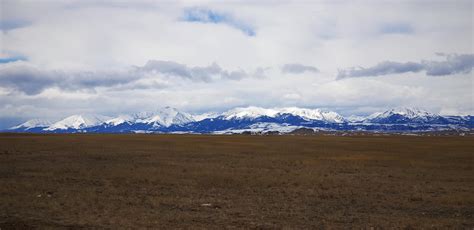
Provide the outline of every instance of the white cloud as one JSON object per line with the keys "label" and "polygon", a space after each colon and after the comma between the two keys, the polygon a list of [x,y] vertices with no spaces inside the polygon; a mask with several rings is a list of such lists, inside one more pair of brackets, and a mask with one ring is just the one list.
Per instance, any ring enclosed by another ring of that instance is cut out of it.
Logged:
{"label": "white cloud", "polygon": [[298,74],[306,72],[312,72],[316,73],[320,71],[315,67],[313,66],[309,66],[296,63],[292,63],[290,64],[285,64],[282,68],[282,72],[285,73],[291,73]]}
{"label": "white cloud", "polygon": [[[335,81],[339,69],[354,66],[372,67],[386,60],[397,63],[419,63],[423,60],[433,60],[436,52],[452,54],[473,54],[472,41],[472,1],[439,2],[413,1],[408,2],[366,1],[295,2],[287,1],[250,3],[226,2],[176,2],[160,3],[145,1],[130,3],[110,1],[74,1],[70,2],[48,1],[6,1],[2,2],[2,20],[13,22],[29,22],[0,31],[1,57],[22,56],[31,68],[26,72],[3,75],[0,90],[0,114],[4,117],[57,116],[82,111],[95,112],[109,115],[170,105],[189,111],[221,110],[235,106],[252,105],[269,107],[292,106],[323,107],[332,108],[344,113],[365,113],[393,106],[415,106],[435,111],[466,113],[473,111],[471,74],[454,71],[451,77],[426,77],[424,72],[387,72],[390,78],[361,78]],[[247,36],[236,23],[191,23],[181,19],[185,10],[197,7],[222,12],[254,30],[256,36]],[[296,76],[282,73],[279,68],[290,63],[317,68],[318,73],[307,68]],[[144,74],[139,71],[150,60],[163,60],[168,62],[149,63],[150,70]],[[3,69],[16,63],[0,64]],[[20,94],[16,91],[26,92],[30,95]]]}

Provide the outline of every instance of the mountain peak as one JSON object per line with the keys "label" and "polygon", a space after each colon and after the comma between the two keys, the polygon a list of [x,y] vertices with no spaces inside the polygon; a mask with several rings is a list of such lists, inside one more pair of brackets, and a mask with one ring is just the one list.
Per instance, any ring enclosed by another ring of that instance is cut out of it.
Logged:
{"label": "mountain peak", "polygon": [[284,114],[290,114],[311,120],[318,120],[331,122],[340,123],[344,122],[345,120],[342,116],[335,112],[327,110],[319,109],[320,108],[312,109],[303,108],[295,107],[287,107],[285,108],[281,108],[279,113]]}
{"label": "mountain peak", "polygon": [[24,129],[26,130],[34,128],[42,128],[50,126],[52,123],[51,121],[43,119],[32,119],[16,126],[10,128],[10,130],[17,129]]}
{"label": "mountain peak", "polygon": [[192,116],[194,121],[200,121],[210,118],[215,118],[219,116],[220,115],[219,113],[211,112],[205,112],[207,113],[193,114]]}
{"label": "mountain peak", "polygon": [[226,120],[233,119],[255,118],[262,116],[274,117],[279,111],[273,109],[269,109],[258,107],[253,106],[249,106],[247,107],[238,107],[227,111],[222,114],[222,115]]}
{"label": "mountain peak", "polygon": [[441,117],[439,116],[418,108],[399,107],[391,109],[382,112],[375,113],[367,117],[367,121],[371,122],[392,123],[428,122],[437,119]]}
{"label": "mountain peak", "polygon": [[402,107],[397,107],[399,108],[395,108],[385,111],[386,112],[382,113],[382,116],[389,116],[395,114],[406,116],[406,117],[411,118],[422,117],[433,116],[435,115],[424,110],[418,108]]}
{"label": "mountain peak", "polygon": [[154,123],[156,127],[157,126],[163,126],[168,127],[174,124],[183,124],[188,123],[194,121],[194,120],[190,114],[183,112],[180,111],[175,108],[168,106],[162,108],[151,114],[148,118],[144,119],[143,118],[144,123]]}
{"label": "mountain peak", "polygon": [[78,114],[76,115],[72,115],[61,120],[53,124],[47,128],[44,130],[46,130],[50,131],[60,129],[58,130],[71,129],[76,129],[85,128],[101,124],[110,119],[110,117],[94,114]]}
{"label": "mountain peak", "polygon": [[319,109],[311,109],[295,107],[272,108],[270,109],[252,106],[247,107],[243,107],[235,108],[223,113],[222,116],[226,119],[251,119],[263,116],[271,117],[275,117],[279,115],[288,114],[300,117],[307,120],[317,120],[340,123],[344,122],[344,118],[340,115],[335,112]]}

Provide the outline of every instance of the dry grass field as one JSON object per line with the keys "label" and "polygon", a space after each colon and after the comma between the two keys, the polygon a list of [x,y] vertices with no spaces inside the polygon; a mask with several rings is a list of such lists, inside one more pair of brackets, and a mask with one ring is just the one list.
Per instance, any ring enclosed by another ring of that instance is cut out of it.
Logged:
{"label": "dry grass field", "polygon": [[201,229],[208,228],[309,229],[332,228],[449,228],[472,229],[474,225],[474,137],[361,136],[355,137],[315,136],[247,136],[243,135],[223,136],[198,135],[51,135],[0,134],[0,229],[63,228],[107,228],[111,229],[132,228],[182,228]]}

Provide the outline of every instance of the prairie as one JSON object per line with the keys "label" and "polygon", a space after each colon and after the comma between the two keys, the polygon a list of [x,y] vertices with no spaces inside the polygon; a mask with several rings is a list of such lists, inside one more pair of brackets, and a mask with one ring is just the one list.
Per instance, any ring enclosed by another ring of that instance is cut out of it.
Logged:
{"label": "prairie", "polygon": [[370,228],[474,228],[474,137],[394,136],[316,136],[288,135],[276,136],[222,135],[137,135],[67,134],[62,135],[0,134],[0,229],[63,228],[199,228],[264,228],[306,229],[359,227]]}

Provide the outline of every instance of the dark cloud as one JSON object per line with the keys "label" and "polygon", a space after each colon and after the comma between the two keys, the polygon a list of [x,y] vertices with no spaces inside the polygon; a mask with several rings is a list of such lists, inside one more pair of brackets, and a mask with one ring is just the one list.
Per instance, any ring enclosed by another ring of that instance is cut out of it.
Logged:
{"label": "dark cloud", "polygon": [[423,65],[418,63],[410,62],[402,63],[387,61],[378,64],[372,67],[367,68],[359,67],[354,67],[344,70],[340,70],[337,77],[338,79],[347,78],[359,77],[376,76],[392,74],[397,74],[409,72],[418,72],[423,70]]}
{"label": "dark cloud", "polygon": [[66,90],[92,90],[97,87],[111,87],[130,83],[139,79],[138,75],[127,72],[95,72],[91,71],[75,72],[70,72],[50,70],[42,70],[27,64],[19,64],[15,65],[5,65],[0,68],[0,85],[9,88],[22,92],[28,95],[34,95],[39,93],[48,88],[57,87]]}
{"label": "dark cloud", "polygon": [[85,71],[75,72],[61,71],[43,70],[24,63],[8,63],[0,66],[0,86],[22,92],[28,95],[33,95],[41,93],[44,89],[57,87],[63,90],[93,90],[99,87],[115,87],[118,89],[130,89],[163,88],[170,85],[158,80],[173,80],[177,77],[193,81],[209,82],[217,80],[240,80],[247,77],[259,77],[264,73],[258,70],[253,74],[249,74],[242,70],[232,71],[225,70],[215,63],[211,65],[202,67],[189,67],[183,64],[170,61],[159,61],[153,60],[147,62],[143,67],[136,67],[127,71],[111,71],[107,72],[103,71]]}
{"label": "dark cloud", "polygon": [[285,64],[281,69],[283,73],[289,73],[298,74],[306,72],[319,72],[319,71],[316,67],[310,66],[294,63],[290,64]]}
{"label": "dark cloud", "polygon": [[153,60],[148,62],[142,67],[138,67],[137,70],[141,72],[150,73],[159,73],[167,76],[184,78],[196,81],[200,81],[209,82],[213,80],[222,79],[240,80],[241,78],[251,77],[251,75],[242,70],[232,71],[228,71],[223,69],[215,63],[211,65],[203,67],[190,67],[186,65],[170,61],[161,61]]}
{"label": "dark cloud", "polygon": [[369,77],[393,74],[400,74],[404,73],[426,71],[426,76],[443,76],[461,73],[470,73],[474,67],[474,54],[464,54],[460,55],[456,54],[448,55],[440,54],[446,57],[446,61],[422,61],[418,63],[416,62],[408,62],[404,63],[388,61],[382,62],[372,67],[365,68],[361,67],[356,67],[340,70],[337,76],[337,79],[360,77]]}
{"label": "dark cloud", "polygon": [[53,74],[46,71],[42,71],[28,66],[19,66],[16,65],[12,66],[3,66],[0,70],[0,85],[3,87],[9,88],[23,92],[29,95],[37,94],[41,92],[46,88],[54,84],[54,79]]}
{"label": "dark cloud", "polygon": [[170,61],[165,61],[151,60],[146,63],[143,67],[136,68],[140,71],[148,73],[160,73],[169,76],[175,76],[189,79],[193,80],[204,81],[211,81],[213,76],[220,75],[223,71],[216,63],[206,67],[189,67],[183,64],[178,63]]}
{"label": "dark cloud", "polygon": [[426,70],[426,74],[430,76],[439,76],[455,74],[460,73],[470,73],[474,67],[474,54],[463,54],[461,55],[442,55],[447,57],[447,61],[436,61],[422,62]]}

